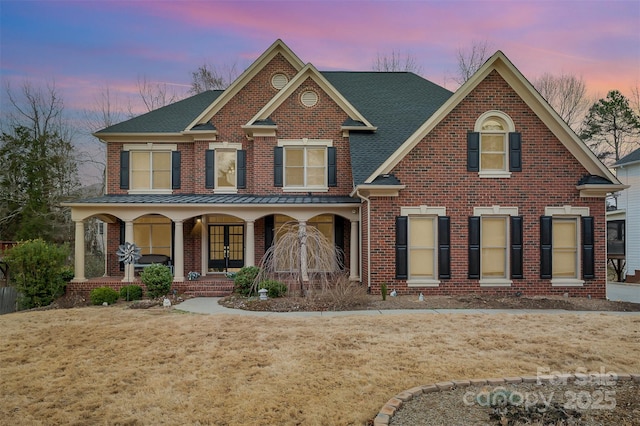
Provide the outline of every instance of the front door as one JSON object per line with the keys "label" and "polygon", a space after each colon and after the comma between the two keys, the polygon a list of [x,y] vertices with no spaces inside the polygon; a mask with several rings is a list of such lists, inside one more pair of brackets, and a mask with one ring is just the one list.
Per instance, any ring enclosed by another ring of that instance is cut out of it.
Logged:
{"label": "front door", "polygon": [[244,266],[244,225],[216,225],[209,225],[209,269],[215,272],[226,272],[231,269],[236,270]]}

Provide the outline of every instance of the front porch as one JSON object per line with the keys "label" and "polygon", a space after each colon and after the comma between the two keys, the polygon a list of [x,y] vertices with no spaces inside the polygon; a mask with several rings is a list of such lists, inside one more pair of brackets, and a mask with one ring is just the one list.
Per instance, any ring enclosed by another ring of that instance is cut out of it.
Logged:
{"label": "front porch", "polygon": [[[227,296],[233,293],[234,284],[233,280],[219,276],[202,276],[196,280],[173,281],[171,289],[179,295],[183,294],[196,297],[222,297]],[[145,288],[138,276],[131,282],[122,281],[122,277],[99,277],[80,282],[73,281],[68,284],[66,289],[67,293],[73,293],[88,298],[91,290],[98,287],[110,287],[118,291],[123,287],[129,285],[138,285]]]}

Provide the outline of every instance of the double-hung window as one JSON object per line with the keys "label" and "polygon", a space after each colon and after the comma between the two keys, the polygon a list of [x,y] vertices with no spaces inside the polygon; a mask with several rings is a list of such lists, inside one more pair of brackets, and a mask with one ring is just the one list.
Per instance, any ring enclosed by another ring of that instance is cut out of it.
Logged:
{"label": "double-hung window", "polygon": [[450,221],[446,214],[446,208],[440,207],[417,206],[419,207],[401,207],[401,216],[396,217],[396,279],[407,279],[407,286],[438,286],[441,279],[450,279]]}
{"label": "double-hung window", "polygon": [[467,149],[468,161],[467,167],[468,171],[477,171],[480,177],[499,178],[511,177],[511,172],[522,171],[521,158],[521,142],[520,133],[516,133],[514,125],[510,117],[502,112],[498,111],[488,111],[480,116],[476,121],[474,131],[468,133]]}
{"label": "double-hung window", "polygon": [[246,151],[242,150],[242,145],[238,143],[221,142],[223,143],[210,143],[209,148],[205,154],[205,187],[209,189],[214,189],[214,193],[236,193],[238,189],[246,188]]}
{"label": "double-hung window", "polygon": [[541,253],[541,278],[550,278],[553,286],[580,286],[584,284],[584,279],[594,278],[594,230],[593,217],[589,217],[589,207],[579,207],[564,206],[560,207],[547,207],[540,221]]}
{"label": "double-hung window", "polygon": [[274,186],[283,187],[284,191],[294,192],[299,191],[327,191],[329,187],[337,186],[336,150],[331,140],[308,139],[304,138],[300,140],[279,140],[274,152]]}
{"label": "double-hung window", "polygon": [[169,193],[174,189],[180,189],[180,162],[181,156],[176,144],[160,144],[149,143],[145,144],[126,144],[121,152],[120,159],[120,189],[128,189],[130,193]]}
{"label": "double-hung window", "polygon": [[469,279],[480,279],[480,286],[510,286],[513,279],[522,278],[522,219],[518,214],[518,207],[507,207],[494,206],[474,208],[474,216],[469,218]]}
{"label": "double-hung window", "polygon": [[162,254],[171,257],[172,227],[171,220],[165,217],[157,215],[148,215],[134,220],[133,225],[134,242],[140,249],[142,254]]}

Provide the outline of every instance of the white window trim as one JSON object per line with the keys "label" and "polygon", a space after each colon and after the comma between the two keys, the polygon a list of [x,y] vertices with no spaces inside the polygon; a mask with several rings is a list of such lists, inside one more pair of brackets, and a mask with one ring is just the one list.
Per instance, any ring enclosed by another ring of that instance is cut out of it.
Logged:
{"label": "white window trim", "polygon": [[[518,207],[505,207],[497,205],[489,207],[474,207],[474,216],[486,217],[493,216],[498,216],[502,217],[509,216],[518,216]],[[480,287],[510,287],[513,282],[510,278],[482,278],[482,269],[481,272],[481,278],[479,282]],[[507,219],[506,224],[507,229],[505,234],[508,236],[507,241],[505,264],[505,276],[509,277],[511,273],[510,266],[511,261],[509,248],[511,243],[510,237],[510,224]]]}
{"label": "white window trim", "polygon": [[[408,207],[401,207],[401,216],[430,216],[432,217],[446,216],[446,207],[432,207],[424,205]],[[412,279],[411,277],[409,265],[408,266],[408,278],[406,282],[408,287],[439,287],[441,281],[437,277],[437,273],[433,273],[436,278],[428,279],[424,278]],[[438,246],[437,242],[438,238],[437,231],[437,223],[435,224],[434,241],[434,272],[438,264]],[[410,231],[408,228],[408,236],[410,239]],[[409,221],[409,227],[410,225],[410,219]]]}
{"label": "white window trim", "polygon": [[[333,147],[333,140],[329,139],[315,139],[303,138],[301,139],[278,139],[277,146],[285,148],[285,152],[283,154],[283,169],[286,169],[286,148],[289,147],[293,148],[298,147],[302,147],[306,148],[311,147]],[[328,163],[327,152],[325,148],[325,180],[324,178],[325,185],[319,186],[287,187],[285,177],[283,174],[283,184],[282,191],[291,193],[298,192],[307,192],[311,191],[316,192],[328,192],[329,190],[327,182],[328,178]]]}
{"label": "white window trim", "polygon": [[[237,163],[236,166],[236,178],[235,187],[219,188],[217,186],[217,172],[218,162],[214,160],[214,187],[213,194],[238,194],[237,181],[238,178],[237,173]],[[242,144],[225,141],[221,142],[209,142],[209,150],[235,150],[237,156],[237,151],[242,149]],[[214,152],[214,159],[216,154]]]}
{"label": "white window trim", "polygon": [[[156,152],[170,152],[177,151],[177,144],[161,144],[148,142],[150,143],[134,144],[123,144],[123,151],[133,151]],[[127,194],[173,194],[173,188],[163,189],[150,189],[131,189],[127,190]],[[130,162],[129,174],[131,179],[132,168]]]}
{"label": "white window trim", "polygon": [[513,121],[509,115],[499,110],[491,110],[485,112],[479,116],[474,125],[474,132],[478,132],[480,135],[480,142],[481,144],[482,126],[485,120],[492,117],[497,117],[506,123],[507,127],[505,134],[505,170],[497,170],[483,171],[481,168],[482,151],[480,149],[479,168],[478,176],[481,178],[509,178],[513,175],[509,170],[509,145],[508,134],[515,131],[515,127]]}
{"label": "white window trim", "polygon": [[578,218],[588,216],[590,212],[589,207],[576,207],[568,205],[557,207],[545,207],[545,216],[548,216],[560,218],[574,218],[577,222],[577,237],[576,246],[577,260],[576,265],[578,278],[552,278],[551,283],[552,287],[583,287],[585,282],[582,278],[582,272],[580,267],[582,263],[581,252],[582,241],[581,240],[581,224]]}

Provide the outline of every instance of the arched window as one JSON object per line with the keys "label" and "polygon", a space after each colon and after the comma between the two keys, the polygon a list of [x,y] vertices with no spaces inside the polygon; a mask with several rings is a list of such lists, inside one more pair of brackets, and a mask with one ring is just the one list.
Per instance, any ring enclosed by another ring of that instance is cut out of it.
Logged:
{"label": "arched window", "polygon": [[483,114],[476,120],[474,132],[469,134],[470,156],[469,171],[478,171],[481,177],[509,177],[511,171],[520,171],[520,134],[514,132],[515,128],[512,120],[508,115],[500,111],[493,110]]}

